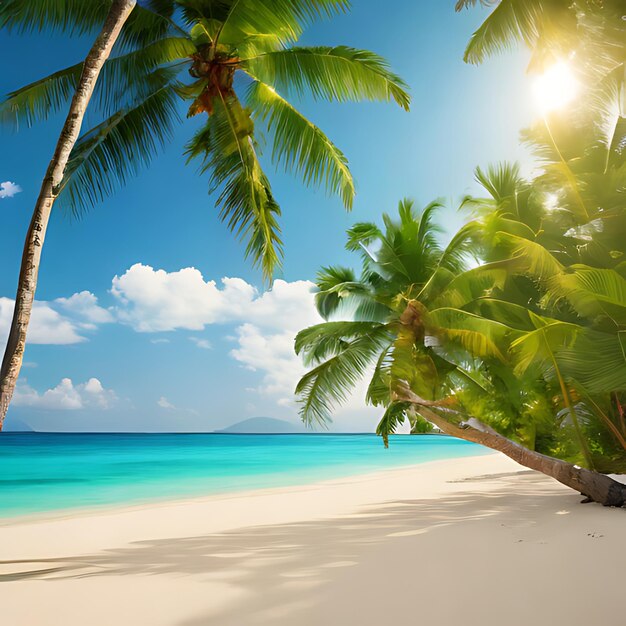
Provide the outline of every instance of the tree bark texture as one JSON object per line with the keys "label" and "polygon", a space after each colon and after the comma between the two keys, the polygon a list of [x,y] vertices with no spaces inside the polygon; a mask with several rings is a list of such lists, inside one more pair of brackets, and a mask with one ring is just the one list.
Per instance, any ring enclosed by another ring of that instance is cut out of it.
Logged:
{"label": "tree bark texture", "polygon": [[0,431],[3,424],[20,372],[35,295],[42,249],[52,208],[57,196],[71,152],[79,136],[83,118],[101,70],[107,60],[125,22],[136,4],[136,0],[114,0],[101,32],[96,39],[84,62],[82,72],[52,158],[46,172],[27,233],[20,270],[14,311],[8,339],[0,371]]}
{"label": "tree bark texture", "polygon": [[608,476],[528,449],[498,433],[475,418],[470,418],[458,426],[437,413],[437,403],[427,401],[419,397],[406,388],[398,392],[398,399],[411,403],[420,415],[437,426],[441,431],[452,436],[488,447],[504,454],[521,465],[540,472],[577,491],[590,500],[608,506],[622,507],[626,505],[626,485],[614,480]]}

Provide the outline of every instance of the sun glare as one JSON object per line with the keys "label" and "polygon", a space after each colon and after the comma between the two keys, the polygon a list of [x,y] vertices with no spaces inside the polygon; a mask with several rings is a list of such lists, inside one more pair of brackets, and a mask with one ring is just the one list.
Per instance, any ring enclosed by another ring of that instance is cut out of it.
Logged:
{"label": "sun glare", "polygon": [[533,85],[534,98],[542,113],[547,113],[563,107],[575,98],[579,91],[580,85],[569,65],[566,62],[560,61],[550,67],[541,75],[536,78]]}

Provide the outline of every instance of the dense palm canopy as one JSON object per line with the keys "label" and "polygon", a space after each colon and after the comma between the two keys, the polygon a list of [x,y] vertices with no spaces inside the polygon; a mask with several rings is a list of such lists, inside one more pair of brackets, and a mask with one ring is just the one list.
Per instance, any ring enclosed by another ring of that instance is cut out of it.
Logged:
{"label": "dense palm canopy", "polygon": [[[523,40],[532,50],[531,69],[539,70],[552,62],[566,59],[579,81],[579,97],[565,109],[548,114],[521,135],[536,155],[541,172],[531,181],[523,180],[515,167],[503,166],[476,174],[491,196],[488,201],[471,201],[485,232],[481,254],[488,261],[508,260],[510,266],[508,288],[504,298],[509,304],[526,307],[536,316],[517,327],[526,333],[511,346],[517,357],[517,372],[532,368],[559,384],[564,418],[578,423],[579,439],[585,430],[589,442],[588,463],[595,452],[609,451],[623,468],[626,433],[623,404],[626,399],[626,187],[626,25],[623,1],[593,2],[589,0],[528,2],[514,0],[496,2],[493,12],[474,35],[466,51],[466,59],[478,63],[483,57]],[[493,318],[503,313],[483,308],[483,312]],[[476,2],[458,2],[458,8]]]}
{"label": "dense palm canopy", "polygon": [[[568,110],[547,115],[522,135],[537,157],[538,174],[526,180],[515,165],[503,164],[475,171],[488,196],[467,199],[463,202],[471,221],[453,238],[446,252],[438,246],[431,223],[430,207],[419,215],[407,213],[404,205],[398,225],[385,216],[385,232],[372,225],[357,225],[349,234],[349,249],[362,251],[363,270],[360,280],[349,270],[330,267],[318,276],[318,309],[328,320],[345,313],[356,322],[331,321],[300,333],[295,347],[314,367],[298,385],[304,420],[326,420],[362,376],[370,377],[367,401],[386,408],[378,430],[385,438],[405,416],[414,421],[421,408],[426,416],[444,418],[449,424],[465,424],[470,415],[526,447],[601,470],[623,470],[626,465],[626,158],[626,112],[623,92],[626,33],[622,3],[501,0],[487,3],[495,8],[470,41],[465,58],[474,62],[523,40],[532,50],[532,70],[565,57],[573,63],[584,93]],[[478,263],[470,270],[464,262],[471,251]],[[459,9],[477,2],[458,2]]]}
{"label": "dense palm canopy", "polygon": [[530,69],[539,71],[556,60],[569,59],[590,78],[600,79],[623,65],[625,60],[624,43],[626,39],[626,23],[623,19],[624,11],[624,0],[504,0],[458,0],[456,4],[457,11],[479,4],[493,8],[492,12],[472,36],[465,51],[465,61],[473,63],[480,63],[490,56],[513,48],[522,43],[532,50]]}
{"label": "dense palm canopy", "polygon": [[[461,380],[472,379],[471,364],[476,354],[492,361],[503,358],[499,347],[508,331],[502,324],[485,319],[464,308],[485,290],[505,279],[505,271],[496,264],[477,273],[467,268],[477,234],[475,223],[467,224],[445,248],[439,244],[434,219],[439,206],[436,202],[417,212],[409,200],[399,204],[398,220],[384,214],[384,231],[369,223],[357,223],[348,233],[347,249],[361,253],[362,271],[359,279],[349,268],[325,267],[318,276],[317,308],[328,321],[303,331],[296,338],[296,349],[313,368],[299,383],[297,391],[302,401],[302,417],[307,422],[326,422],[335,405],[344,400],[361,378],[368,376],[367,402],[387,408],[378,430],[386,438],[407,417],[415,424],[419,416],[405,403],[395,399],[397,383],[407,384],[415,394],[428,401],[435,401],[449,396]],[[348,316],[351,322],[336,319]]]}
{"label": "dense palm canopy", "polygon": [[[281,244],[279,223],[280,208],[260,163],[265,133],[270,136],[271,158],[277,164],[300,175],[306,184],[324,185],[329,192],[338,195],[349,209],[356,193],[346,157],[321,130],[299,112],[290,99],[306,96],[337,102],[367,100],[394,101],[406,110],[410,106],[406,86],[381,57],[371,52],[343,46],[300,47],[295,44],[308,23],[349,10],[348,0],[147,0],[138,4],[124,27],[114,55],[104,67],[92,104],[102,121],[84,133],[72,153],[59,200],[75,215],[106,197],[149,162],[172,135],[175,125],[180,122],[178,101],[187,100],[187,117],[202,115],[204,121],[187,144],[187,158],[197,160],[209,179],[210,191],[216,193],[220,216],[247,244],[247,253],[269,279],[280,262]],[[4,0],[0,6],[0,27],[24,31],[53,28],[74,36],[96,31],[106,16],[110,2],[95,0]],[[0,108],[0,118],[5,122],[30,124],[48,117],[69,101],[81,71],[80,62],[11,93]]]}

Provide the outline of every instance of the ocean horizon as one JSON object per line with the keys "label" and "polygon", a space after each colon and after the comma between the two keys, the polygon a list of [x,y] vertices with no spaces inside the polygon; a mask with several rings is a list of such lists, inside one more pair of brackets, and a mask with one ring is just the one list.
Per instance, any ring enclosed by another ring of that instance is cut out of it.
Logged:
{"label": "ocean horizon", "polygon": [[381,438],[371,433],[244,434],[240,433],[79,433],[5,432],[0,438],[0,518],[70,509],[89,508],[110,505],[129,505],[155,501],[302,484],[445,459],[488,454],[488,450],[480,446],[440,434],[392,436],[389,448],[385,450]]}

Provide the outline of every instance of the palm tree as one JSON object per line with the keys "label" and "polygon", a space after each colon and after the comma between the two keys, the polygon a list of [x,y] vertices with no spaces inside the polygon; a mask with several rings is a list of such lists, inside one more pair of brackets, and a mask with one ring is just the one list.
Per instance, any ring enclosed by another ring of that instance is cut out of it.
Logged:
{"label": "palm tree", "polygon": [[[179,120],[177,102],[187,100],[187,118],[203,115],[206,121],[187,144],[187,159],[197,159],[210,181],[210,190],[218,192],[217,203],[221,217],[247,244],[246,252],[269,278],[280,263],[280,232],[277,219],[281,211],[260,163],[263,130],[271,135],[271,157],[275,163],[300,175],[306,184],[323,184],[350,209],[356,191],[345,156],[320,129],[302,115],[287,98],[312,95],[315,99],[333,101],[392,100],[408,111],[409,99],[404,82],[388,69],[387,62],[373,53],[344,46],[297,47],[297,40],[308,23],[348,10],[347,0],[160,0],[139,5],[137,15],[152,27],[153,38],[128,32],[104,70],[96,92],[95,108],[106,119],[83,134],[71,156],[59,196],[63,206],[77,215],[109,194],[149,162],[170,137]],[[11,93],[2,106],[2,119],[30,123],[47,117],[65,103],[83,64],[76,64]],[[66,16],[66,30],[83,32],[89,24],[82,24],[83,14]],[[15,11],[7,25],[16,27],[15,22],[35,19]],[[37,0],[48,11],[49,2]],[[71,6],[80,0],[63,0]],[[47,12],[41,19],[53,19]],[[90,0],[86,4],[103,5]],[[7,3],[21,5],[17,0]]]}
{"label": "palm tree", "polygon": [[[477,178],[490,193],[491,199],[468,199],[465,204],[472,206],[482,230],[482,257],[490,261],[506,263],[509,275],[503,290],[494,297],[480,299],[470,307],[476,313],[509,324],[520,333],[511,345],[517,375],[531,368],[554,382],[561,399],[563,412],[571,421],[587,466],[604,466],[615,471],[623,469],[626,438],[621,407],[626,386],[626,363],[620,335],[626,327],[626,285],[620,263],[625,248],[619,236],[619,224],[623,222],[624,208],[621,204],[606,205],[605,198],[618,195],[626,180],[626,169],[620,174],[621,167],[595,172],[595,185],[581,183],[594,177],[583,165],[598,162],[589,144],[583,150],[584,157],[575,157],[577,175],[563,180],[560,164],[546,163],[546,170],[530,184],[520,178],[516,168],[505,165],[477,172]],[[585,440],[598,438],[591,423],[588,437],[582,433],[590,415],[595,415],[609,435],[619,455],[614,459],[603,459],[598,445],[593,456]],[[590,216],[581,214],[579,204],[580,197],[593,209]],[[581,193],[572,193],[572,180]],[[579,136],[579,129],[572,127],[572,132]]]}
{"label": "palm tree", "polygon": [[[547,382],[528,376],[517,387],[526,395],[502,405],[502,399],[510,396],[511,378],[527,374],[527,367],[515,372],[508,358],[508,347],[527,340],[528,334],[520,325],[525,319],[542,323],[546,320],[522,307],[500,306],[506,313],[506,322],[479,314],[479,307],[489,303],[494,310],[502,301],[496,297],[507,292],[510,270],[508,258],[468,270],[466,259],[476,248],[477,233],[482,234],[479,221],[469,222],[443,250],[436,241],[433,225],[436,203],[417,213],[407,201],[401,203],[399,223],[384,215],[384,232],[374,224],[358,224],[348,232],[348,250],[360,251],[363,269],[359,280],[349,268],[327,267],[318,274],[316,304],[321,315],[328,321],[300,332],[296,339],[296,350],[312,368],[300,381],[296,391],[301,401],[301,416],[306,423],[327,422],[334,407],[344,401],[359,380],[366,376],[370,379],[366,399],[372,405],[386,407],[377,431],[386,440],[400,422],[420,416],[449,434],[499,450],[525,466],[542,471],[596,501],[621,507],[626,500],[626,488],[604,475],[540,453],[497,432],[491,425],[503,430],[497,414],[492,416],[493,402],[485,404],[479,420],[466,411],[470,391],[498,400],[509,421],[534,420],[535,432],[551,418],[553,407],[546,399]],[[537,399],[544,400],[543,410],[537,410]],[[335,319],[348,314],[350,322]]]}
{"label": "palm tree", "polygon": [[[260,163],[263,132],[271,135],[272,161],[301,176],[306,184],[324,185],[328,192],[338,195],[349,210],[356,192],[346,157],[318,127],[301,114],[288,98],[310,94],[316,99],[332,101],[392,100],[408,111],[409,99],[405,84],[375,53],[343,46],[304,47],[295,45],[304,28],[313,21],[348,10],[348,0],[147,0],[135,8],[122,31],[115,55],[103,67],[92,107],[103,120],[82,134],[60,171],[63,179],[55,181],[53,192],[65,209],[78,216],[138,173],[171,138],[175,125],[181,121],[176,103],[187,100],[187,118],[203,115],[206,121],[187,143],[187,161],[196,159],[209,179],[209,192],[216,192],[220,218],[246,243],[246,253],[269,281],[281,260],[282,250],[279,224],[280,208]],[[0,5],[0,26],[24,31],[52,27],[69,34],[86,34],[98,27],[111,3],[92,0],[33,1],[7,0]],[[13,92],[0,107],[0,121],[30,124],[45,119],[63,106],[70,97],[84,66],[81,62]],[[14,319],[0,382],[0,428],[17,380],[36,283],[36,273],[26,280],[25,269],[34,263],[31,241],[24,256]],[[47,224],[48,214],[37,217],[40,244]]]}
{"label": "palm tree", "polygon": [[[480,2],[494,6],[493,11],[469,41],[464,58],[468,62],[479,63],[489,56],[523,42],[532,52],[529,70],[538,71],[555,61],[567,61],[579,79],[582,94],[569,109],[548,114],[523,135],[539,159],[544,171],[529,184],[508,168],[478,173],[478,177],[492,197],[479,216],[489,237],[483,253],[490,260],[510,258],[512,270],[508,298],[526,307],[530,302],[534,312],[554,318],[550,323],[526,320],[526,337],[521,337],[514,348],[520,355],[518,368],[534,366],[559,383],[564,410],[576,428],[578,441],[584,443],[583,429],[594,439],[594,450],[583,450],[589,466],[608,465],[599,451],[616,450],[607,467],[625,467],[626,432],[623,405],[626,400],[626,366],[623,347],[625,278],[623,269],[625,209],[622,192],[626,183],[626,165],[623,147],[626,136],[626,113],[624,97],[626,50],[626,26],[623,3],[619,0],[597,3],[592,0],[554,1],[507,0],[490,2]],[[477,4],[477,0],[459,0],[457,10]],[[609,435],[605,443],[598,445],[604,434]]]}
{"label": "palm tree", "polygon": [[623,50],[626,33],[626,24],[623,19],[624,9],[622,0],[532,0],[458,0],[456,4],[457,11],[480,4],[494,9],[472,36],[466,48],[464,61],[476,64],[482,63],[485,58],[522,44],[530,48],[532,52],[529,69],[536,71],[557,60],[568,59],[584,72],[588,80],[595,82],[623,66],[625,60]]}
{"label": "palm tree", "polygon": [[[57,143],[55,151],[47,169],[27,233],[20,273],[14,312],[4,357],[0,371],[0,430],[3,423],[17,380],[22,363],[27,330],[33,305],[42,248],[51,211],[59,190],[72,151],[78,138],[85,113],[103,66],[108,58],[125,22],[135,6],[135,0],[114,0],[104,17],[102,28],[79,71],[76,77],[76,87],[72,96],[68,114]],[[20,8],[26,12],[33,7],[8,6],[16,3],[6,2],[0,6],[0,24],[8,23],[12,15],[11,11]]]}

